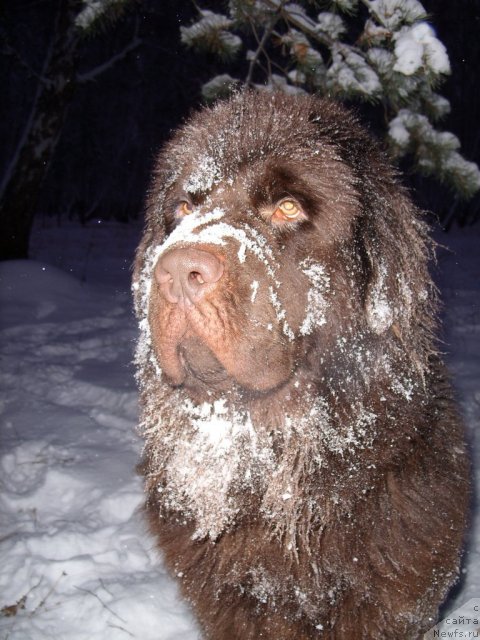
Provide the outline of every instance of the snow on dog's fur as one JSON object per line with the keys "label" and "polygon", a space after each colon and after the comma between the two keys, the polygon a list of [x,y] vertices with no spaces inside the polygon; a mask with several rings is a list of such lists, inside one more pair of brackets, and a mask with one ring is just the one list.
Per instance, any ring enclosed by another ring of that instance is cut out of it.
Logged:
{"label": "snow on dog's fur", "polygon": [[424,223],[377,146],[350,113],[334,103],[308,97],[244,93],[202,111],[180,128],[159,156],[148,202],[146,229],[137,254],[133,287],[141,332],[137,352],[145,447],[142,467],[146,482],[148,518],[168,566],[196,612],[206,638],[218,640],[386,639],[419,638],[433,623],[439,607],[457,576],[467,503],[468,470],[461,428],[434,340],[435,292],[426,269],[431,250]]}

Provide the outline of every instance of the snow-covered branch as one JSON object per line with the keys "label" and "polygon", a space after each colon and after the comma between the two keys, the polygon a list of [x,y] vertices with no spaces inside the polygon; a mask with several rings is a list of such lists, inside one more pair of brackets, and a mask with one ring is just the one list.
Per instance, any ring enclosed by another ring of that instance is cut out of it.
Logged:
{"label": "snow-covered branch", "polygon": [[[402,146],[397,144],[391,134],[386,134],[393,156],[411,155],[418,171],[436,175],[463,195],[470,196],[480,188],[480,172],[476,165],[463,159],[457,150],[443,144],[450,133],[435,130],[433,124],[449,112],[450,104],[435,91],[450,70],[447,51],[427,21],[427,13],[419,0],[331,0],[329,9],[316,14],[316,4],[305,0],[257,0],[249,4],[241,0],[230,0],[225,14],[200,9],[200,19],[188,27],[181,27],[182,41],[189,46],[215,53],[226,62],[244,52],[247,70],[243,79],[236,79],[223,72],[204,85],[204,97],[212,99],[240,83],[266,88],[288,92],[314,92],[343,100],[366,100],[381,104],[389,122],[394,122],[393,131],[400,130],[397,117],[406,110],[413,116],[408,119],[410,129],[404,125],[404,132],[408,131],[409,143]],[[367,18],[362,25],[358,10],[360,4],[369,9]],[[360,36],[352,39],[349,34],[360,32]]]}
{"label": "snow-covered branch", "polygon": [[121,13],[131,0],[82,0],[80,9],[76,16],[75,23],[76,27],[82,31],[88,32],[96,28],[97,25],[106,20],[115,20]]}

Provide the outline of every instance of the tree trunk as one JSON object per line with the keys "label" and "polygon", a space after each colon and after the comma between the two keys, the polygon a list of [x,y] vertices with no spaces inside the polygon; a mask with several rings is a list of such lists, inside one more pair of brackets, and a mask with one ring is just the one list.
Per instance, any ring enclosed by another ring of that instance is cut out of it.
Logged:
{"label": "tree trunk", "polygon": [[75,85],[76,56],[79,40],[79,28],[74,24],[79,5],[78,0],[59,0],[53,36],[46,56],[41,80],[39,82],[31,113],[14,156],[3,181],[0,199],[0,222],[2,230],[0,237],[0,260],[27,258],[28,254],[30,232],[38,196],[61,132],[67,111],[72,99]]}

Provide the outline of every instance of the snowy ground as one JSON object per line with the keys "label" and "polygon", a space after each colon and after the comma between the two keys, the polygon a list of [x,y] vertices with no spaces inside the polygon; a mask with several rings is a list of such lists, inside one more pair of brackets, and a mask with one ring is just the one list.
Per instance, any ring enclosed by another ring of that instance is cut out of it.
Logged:
{"label": "snowy ground", "polygon": [[[36,228],[33,243],[35,261],[0,264],[0,381],[2,392],[0,399],[0,640],[113,640],[131,638],[146,640],[194,640],[200,636],[193,620],[166,574],[136,511],[142,500],[141,482],[134,469],[142,445],[134,434],[137,412],[136,393],[131,362],[136,330],[130,302],[129,269],[139,232],[139,227],[104,223],[83,228],[73,223],[58,228],[50,223]],[[466,419],[475,459],[480,459],[480,229],[470,229],[438,238],[457,252],[439,251],[439,281],[445,301],[445,348]],[[474,521],[463,581],[449,609],[480,595],[480,522]]]}

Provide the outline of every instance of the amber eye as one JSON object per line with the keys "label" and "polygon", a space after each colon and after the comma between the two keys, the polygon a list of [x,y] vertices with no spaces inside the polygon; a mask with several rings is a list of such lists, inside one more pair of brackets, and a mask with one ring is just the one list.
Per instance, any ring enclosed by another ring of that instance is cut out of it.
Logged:
{"label": "amber eye", "polygon": [[184,216],[191,214],[193,211],[193,206],[189,201],[183,200],[185,201],[181,201],[177,207],[176,211],[177,215]]}
{"label": "amber eye", "polygon": [[287,199],[278,203],[274,211],[273,215],[274,219],[282,221],[287,220],[294,220],[298,218],[303,212],[299,205],[293,200]]}

